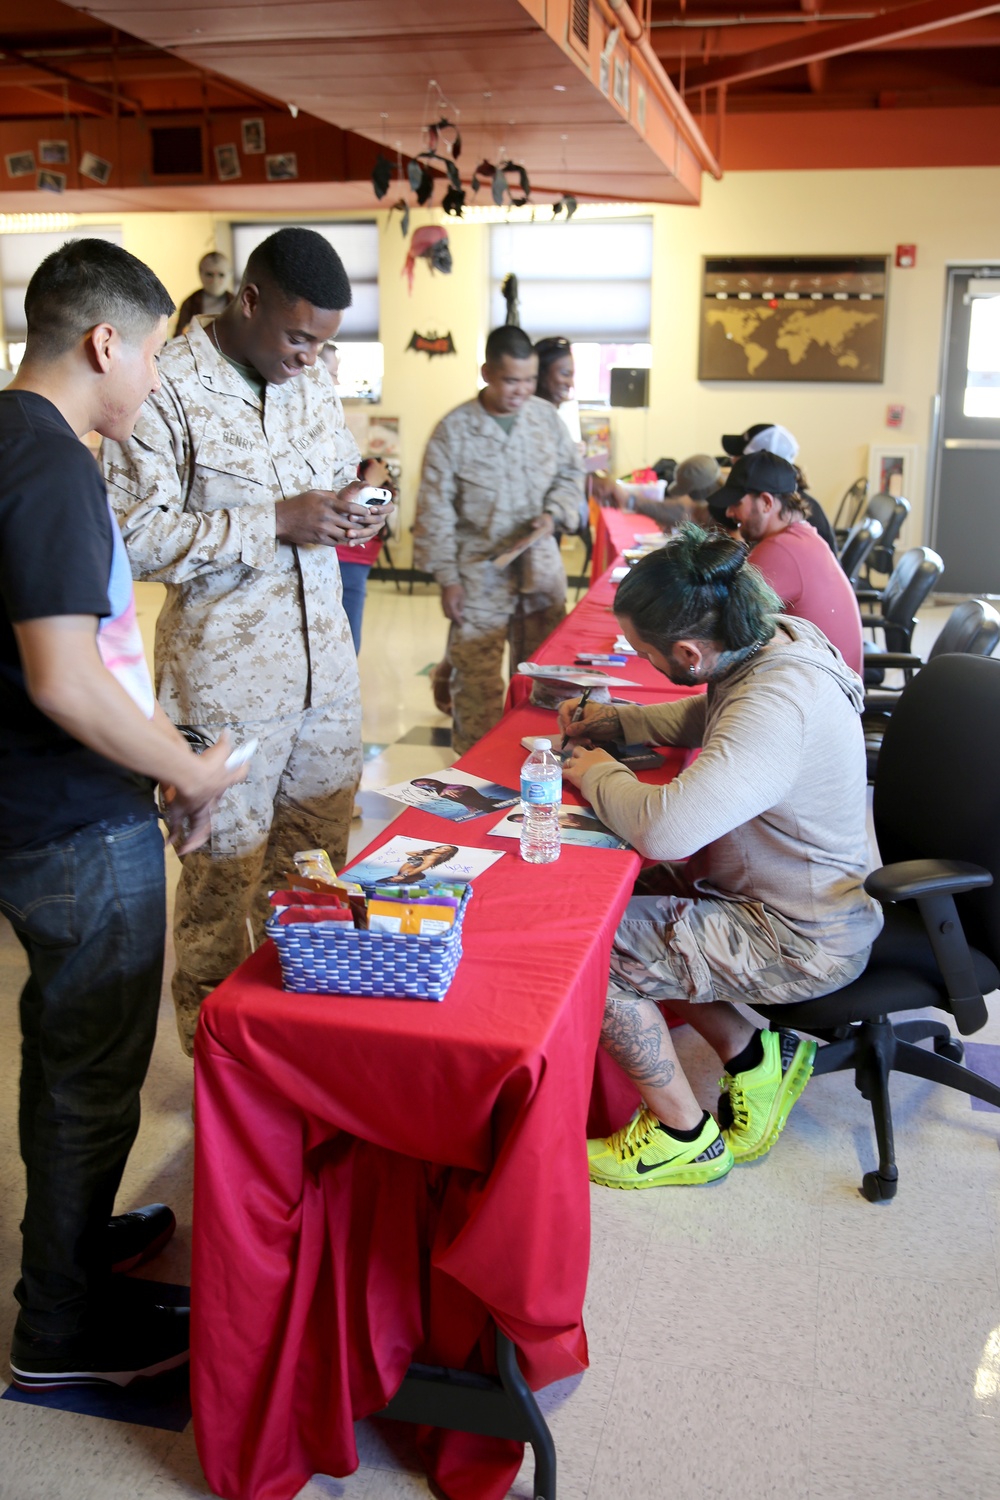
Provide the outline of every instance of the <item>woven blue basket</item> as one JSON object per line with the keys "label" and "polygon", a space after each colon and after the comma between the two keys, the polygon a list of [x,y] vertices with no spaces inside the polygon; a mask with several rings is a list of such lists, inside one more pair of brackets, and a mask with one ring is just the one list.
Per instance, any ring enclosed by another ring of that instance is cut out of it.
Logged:
{"label": "woven blue basket", "polygon": [[453,927],[441,935],[397,935],[356,929],[344,923],[295,923],[283,925],[271,916],[264,928],[278,949],[284,989],[294,992],[440,1000],[445,996],[462,956],[461,936],[464,917],[472,892],[470,885],[461,900]]}

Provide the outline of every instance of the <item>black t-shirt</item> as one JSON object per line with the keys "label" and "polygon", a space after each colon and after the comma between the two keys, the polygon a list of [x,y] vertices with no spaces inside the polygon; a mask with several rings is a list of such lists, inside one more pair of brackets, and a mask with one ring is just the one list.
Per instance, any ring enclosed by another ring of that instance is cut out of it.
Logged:
{"label": "black t-shirt", "polygon": [[63,615],[110,616],[109,590],[115,540],[104,483],[92,456],[51,402],[32,392],[0,391],[0,845],[0,852],[40,847],[63,839],[84,826],[103,820],[118,822],[152,813],[151,782],[119,766],[76,741],[31,703],[27,691],[12,623]]}
{"label": "black t-shirt", "polygon": [[832,526],[824,511],[817,500],[801,487],[798,492],[805,505],[806,519],[817,531],[833,552],[837,553],[836,542]]}

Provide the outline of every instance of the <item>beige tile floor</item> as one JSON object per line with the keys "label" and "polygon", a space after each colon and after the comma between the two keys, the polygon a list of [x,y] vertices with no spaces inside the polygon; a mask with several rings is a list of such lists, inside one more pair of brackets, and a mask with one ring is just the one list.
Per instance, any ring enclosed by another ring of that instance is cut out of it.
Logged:
{"label": "beige tile floor", "polygon": [[[541,1396],[558,1447],[560,1500],[693,1500],[726,1495],[752,1500],[993,1500],[1000,1492],[1000,1115],[972,1111],[967,1101],[915,1079],[893,1080],[901,1187],[892,1206],[872,1207],[857,1192],[861,1173],[874,1163],[869,1116],[849,1077],[838,1075],[811,1084],[774,1153],[713,1188],[621,1194],[593,1188],[592,1264],[586,1311],[592,1366],[585,1376],[551,1388]],[[190,1430],[178,1435],[0,1401],[0,1500],[177,1500],[207,1495]],[[418,670],[437,658],[445,631],[435,598],[377,583],[371,587],[362,660],[367,744],[388,746],[367,760],[352,848],[361,847],[396,811],[378,787],[450,761],[448,750],[394,743],[415,725],[443,725]],[[179,1235],[154,1269],[160,1279],[186,1280],[190,1245],[191,1079],[166,1002],[145,1097],[143,1126],[122,1187],[123,1204],[166,1199],[179,1211]],[[23,971],[20,951],[7,928],[0,932],[0,1099],[5,1123],[0,1150],[0,1286],[13,1284],[17,1259],[21,1169],[16,1149],[17,995]],[[347,1480],[316,1476],[298,1500],[400,1500],[429,1494],[402,1432],[366,1422],[358,1428],[362,1468]],[[678,1046],[706,1103],[714,1102],[716,1063],[697,1037],[681,1031]],[[8,1300],[0,1312],[0,1348],[6,1348],[15,1310]],[[140,605],[147,629],[157,606],[155,592],[143,589]],[[530,1463],[526,1463],[511,1494],[530,1500]],[[1000,1044],[1000,1003],[996,1018],[975,1040]],[[945,611],[930,613],[921,631],[926,645]]]}

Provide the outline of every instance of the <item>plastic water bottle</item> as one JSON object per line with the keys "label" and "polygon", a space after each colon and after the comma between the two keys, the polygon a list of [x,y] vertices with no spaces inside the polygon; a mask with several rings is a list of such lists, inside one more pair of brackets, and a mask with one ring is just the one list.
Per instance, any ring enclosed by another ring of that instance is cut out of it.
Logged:
{"label": "plastic water bottle", "polygon": [[560,858],[561,834],[559,816],[562,794],[562,772],[560,762],[552,753],[550,739],[536,737],[533,750],[521,768],[521,807],[523,818],[520,835],[520,854],[523,859],[532,863],[550,863]]}

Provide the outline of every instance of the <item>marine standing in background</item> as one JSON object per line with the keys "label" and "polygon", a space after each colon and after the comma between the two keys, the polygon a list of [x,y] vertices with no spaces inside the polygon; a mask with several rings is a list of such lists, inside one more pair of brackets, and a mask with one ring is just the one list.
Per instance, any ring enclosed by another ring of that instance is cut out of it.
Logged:
{"label": "marine standing in background", "polygon": [[160,389],[143,406],[131,441],[104,445],[103,469],[135,576],[167,585],[167,598],[156,627],[156,671],[159,699],[174,723],[193,726],[213,741],[227,727],[236,743],[260,740],[247,780],[225,796],[213,822],[211,849],[185,857],[176,901],[174,997],[183,1047],[191,1053],[200,1002],[247,955],[247,916],[259,940],[268,910],[267,896],[298,849],[324,846],[338,869],[342,865],[361,762],[360,696],[356,658],[342,604],[336,544],[373,537],[393,507],[368,510],[356,500],[358,452],[319,350],[338,330],[352,291],[341,261],[326,240],[315,231],[287,227],[268,238],[252,252],[236,299],[216,321],[198,320],[160,356]]}
{"label": "marine standing in background", "polygon": [[[479,395],[446,415],[432,434],[425,453],[414,531],[415,565],[432,573],[441,586],[443,611],[451,623],[446,654],[450,663],[455,749],[462,754],[500,719],[504,700],[503,647],[509,642],[512,667],[530,655],[565,616],[566,580],[554,529],[575,530],[583,491],[583,466],[571,437],[553,405],[534,396],[538,360],[524,331],[507,324],[489,334],[482,374],[485,384]],[[503,569],[490,560],[534,525],[539,539]]]}

